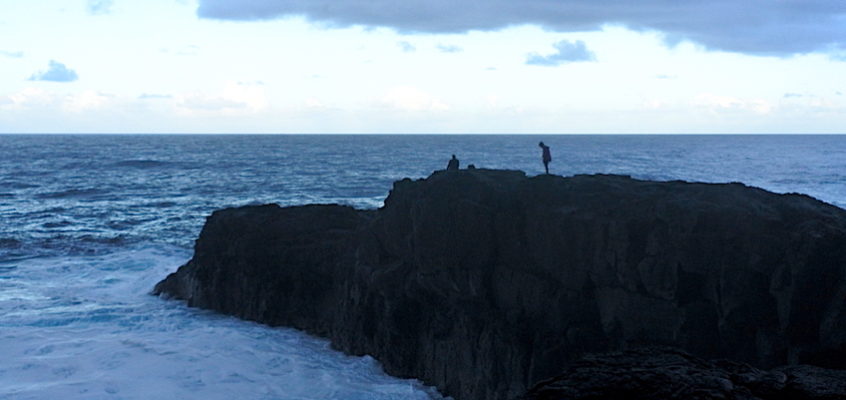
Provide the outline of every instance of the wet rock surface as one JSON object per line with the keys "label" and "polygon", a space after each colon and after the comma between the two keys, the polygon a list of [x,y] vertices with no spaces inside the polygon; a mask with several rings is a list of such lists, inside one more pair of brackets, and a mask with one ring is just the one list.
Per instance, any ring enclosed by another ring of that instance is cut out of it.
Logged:
{"label": "wet rock surface", "polygon": [[186,300],[188,304],[264,323],[294,327],[330,339],[334,347],[352,354],[369,354],[381,362],[389,374],[420,379],[457,399],[507,399],[522,395],[535,383],[559,375],[564,367],[585,354],[648,345],[674,346],[706,359],[727,358],[762,368],[800,364],[846,369],[846,211],[802,195],[780,195],[742,185],[643,181],[612,175],[526,177],[521,171],[478,170],[440,171],[425,179],[397,181],[381,210],[361,211],[333,204],[282,208],[272,205],[219,210],[208,219],[189,262],[156,286],[155,293]]}

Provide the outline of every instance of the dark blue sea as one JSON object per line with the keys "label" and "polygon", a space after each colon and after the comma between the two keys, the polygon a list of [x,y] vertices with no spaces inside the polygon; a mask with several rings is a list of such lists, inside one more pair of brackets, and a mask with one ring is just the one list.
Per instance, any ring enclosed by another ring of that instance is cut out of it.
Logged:
{"label": "dark blue sea", "polygon": [[327,342],[290,329],[271,328],[193,309],[148,295],[154,284],[191,257],[191,247],[205,219],[214,209],[251,204],[343,203],[362,208],[379,208],[394,181],[405,177],[422,178],[443,167],[454,153],[465,167],[520,169],[532,176],[543,172],[538,141],[543,141],[552,148],[551,173],[562,175],[602,173],[624,174],[643,179],[712,182],[741,182],[779,193],[800,192],[846,208],[846,136],[778,135],[701,136],[669,135],[654,136],[412,135],[0,135],[0,399],[431,399],[441,395],[415,381],[388,377],[372,358],[350,357],[330,350]]}

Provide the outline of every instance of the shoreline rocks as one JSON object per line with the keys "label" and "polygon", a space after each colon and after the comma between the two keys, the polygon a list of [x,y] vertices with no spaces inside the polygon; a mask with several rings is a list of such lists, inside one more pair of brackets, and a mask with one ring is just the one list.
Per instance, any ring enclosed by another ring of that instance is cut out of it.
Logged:
{"label": "shoreline rocks", "polygon": [[521,171],[477,170],[440,171],[425,179],[396,181],[382,209],[362,211],[334,204],[279,208],[275,204],[220,210],[210,216],[197,241],[193,258],[156,286],[154,293],[186,300],[188,304],[276,326],[289,326],[330,339],[335,348],[354,355],[368,354],[379,360],[390,375],[417,378],[460,400],[515,398],[539,381],[558,375],[569,363],[586,354],[652,345],[674,346],[704,358],[728,358],[765,369],[787,364],[810,364],[831,368],[846,368],[846,211],[800,194],[781,195],[742,185],[641,181],[622,176],[598,175],[526,177]]}
{"label": "shoreline rocks", "polygon": [[846,394],[846,371],[831,370],[810,366],[786,366],[767,371],[755,368],[747,364],[726,360],[706,361],[679,350],[668,348],[641,348],[617,353],[589,355],[573,363],[560,375],[539,383],[517,400],[610,400],[625,399],[700,400],[723,399],[750,400],[827,400],[843,399]]}

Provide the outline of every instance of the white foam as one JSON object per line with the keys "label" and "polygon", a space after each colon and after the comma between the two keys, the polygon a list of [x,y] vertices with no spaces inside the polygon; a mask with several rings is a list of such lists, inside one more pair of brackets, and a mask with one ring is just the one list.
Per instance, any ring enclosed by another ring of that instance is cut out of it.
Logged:
{"label": "white foam", "polygon": [[146,248],[93,257],[71,257],[32,259],[4,265],[0,278],[0,399],[346,399],[440,399],[440,394],[416,381],[396,379],[383,373],[378,363],[368,357],[351,357],[331,350],[327,342],[291,329],[272,328],[186,307],[182,303],[162,300],[148,294],[153,285],[187,259],[188,253],[178,249]]}

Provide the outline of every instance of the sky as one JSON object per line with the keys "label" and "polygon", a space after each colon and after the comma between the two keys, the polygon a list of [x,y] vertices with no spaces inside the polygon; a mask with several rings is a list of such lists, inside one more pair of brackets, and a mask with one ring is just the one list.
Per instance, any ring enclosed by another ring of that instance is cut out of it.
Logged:
{"label": "sky", "polygon": [[147,0],[0,0],[0,133],[846,133],[846,0],[641,0]]}

